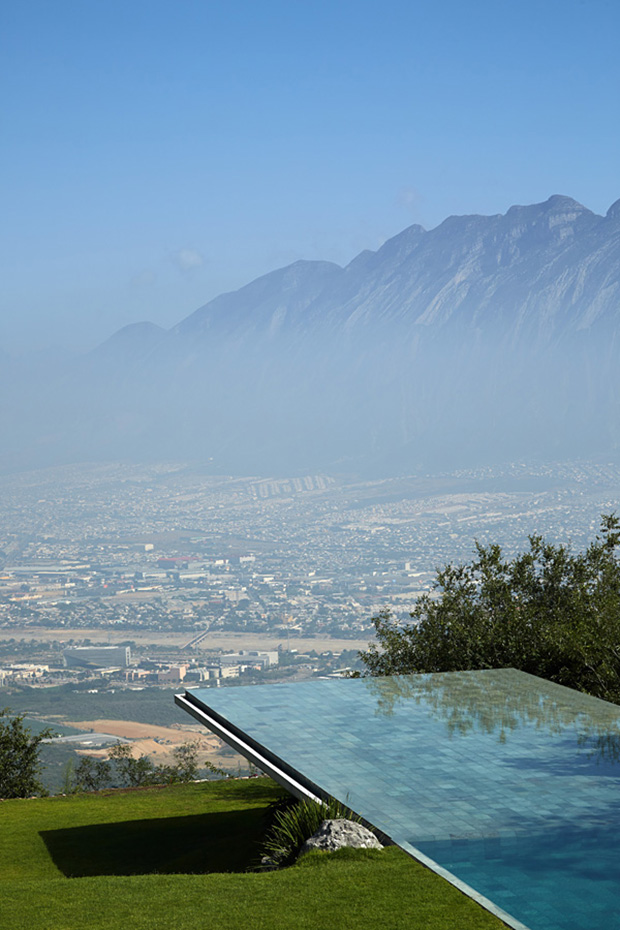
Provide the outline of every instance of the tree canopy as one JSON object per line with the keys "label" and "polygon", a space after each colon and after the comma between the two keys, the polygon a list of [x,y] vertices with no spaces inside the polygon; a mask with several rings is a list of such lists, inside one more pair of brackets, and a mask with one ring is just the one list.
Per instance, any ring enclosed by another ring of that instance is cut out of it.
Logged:
{"label": "tree canopy", "polygon": [[373,619],[378,642],[359,654],[370,676],[512,667],[620,704],[620,563],[617,552],[620,541],[620,520],[613,514],[602,517],[600,533],[585,551],[573,554],[568,546],[550,544],[541,536],[530,536],[528,549],[510,560],[505,558],[499,545],[476,545],[476,557],[466,565],[448,565],[437,571],[433,592],[418,597],[408,623],[399,625],[386,610]]}
{"label": "tree canopy", "polygon": [[23,715],[9,716],[7,708],[0,708],[0,798],[5,799],[23,798],[46,793],[39,780],[39,760],[40,744],[53,734],[50,728],[34,734],[23,724]]}

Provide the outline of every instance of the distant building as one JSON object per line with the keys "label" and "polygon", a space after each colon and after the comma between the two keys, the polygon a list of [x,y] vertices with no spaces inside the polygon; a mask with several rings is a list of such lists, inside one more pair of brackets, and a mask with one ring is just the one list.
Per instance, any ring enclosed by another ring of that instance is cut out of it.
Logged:
{"label": "distant building", "polygon": [[260,665],[264,668],[279,664],[279,655],[277,651],[269,651],[265,652],[250,650],[242,650],[237,653],[222,655],[219,659],[220,667],[248,665],[246,666],[253,666]]}
{"label": "distant building", "polygon": [[[194,667],[189,669],[186,676],[185,681],[197,681],[201,682],[207,680],[211,677],[218,677],[210,673],[213,671],[207,667]],[[219,673],[219,668],[217,670]]]}
{"label": "distant building", "polygon": [[189,672],[187,677],[191,679],[200,681],[215,680],[239,677],[241,668],[239,665],[233,665],[229,666],[211,666],[198,669],[194,668]]}
{"label": "distant building", "polygon": [[129,646],[91,646],[86,647],[73,647],[63,650],[63,660],[66,668],[91,668],[128,667],[131,659],[131,651]]}
{"label": "distant building", "polygon": [[29,664],[31,663],[23,664],[11,664],[0,671],[0,675],[4,674],[5,677],[23,681],[32,681],[42,677],[49,672],[49,666],[45,665]]}
{"label": "distant building", "polygon": [[248,555],[232,554],[230,557],[230,562],[234,564],[243,565],[251,564],[256,561],[256,557],[253,555]]}
{"label": "distant building", "polygon": [[179,666],[173,666],[165,670],[159,671],[157,673],[157,679],[158,683],[179,683],[186,677],[187,668],[184,664]]}

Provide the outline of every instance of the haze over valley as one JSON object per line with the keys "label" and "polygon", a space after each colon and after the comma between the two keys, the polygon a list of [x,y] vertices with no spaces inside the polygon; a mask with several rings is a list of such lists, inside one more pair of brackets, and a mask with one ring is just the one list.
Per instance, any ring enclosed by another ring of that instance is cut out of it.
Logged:
{"label": "haze over valley", "polygon": [[0,421],[5,439],[0,465],[4,471],[78,461],[189,461],[207,463],[211,473],[260,476],[303,474],[312,471],[378,477],[522,460],[617,459],[619,446],[620,367],[616,358],[620,327],[620,200],[600,217],[568,197],[554,196],[542,204],[512,208],[504,215],[451,217],[430,232],[413,225],[375,251],[362,253],[343,269],[333,263],[299,261],[215,299],[167,331],[146,322],[127,326],[89,354],[60,363],[4,364]]}

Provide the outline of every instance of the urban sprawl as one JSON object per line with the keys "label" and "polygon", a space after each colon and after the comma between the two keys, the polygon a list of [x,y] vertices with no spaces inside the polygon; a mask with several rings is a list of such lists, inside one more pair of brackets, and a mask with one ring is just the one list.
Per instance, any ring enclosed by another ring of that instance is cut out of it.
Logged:
{"label": "urban sprawl", "polygon": [[310,674],[347,668],[373,633],[371,618],[385,607],[405,621],[416,598],[432,589],[436,568],[448,562],[468,561],[474,554],[474,542],[500,542],[508,554],[516,552],[533,532],[581,548],[596,534],[601,513],[618,509],[619,467],[599,464],[513,465],[445,475],[362,481],[316,475],[282,479],[217,477],[184,465],[102,465],[70,466],[0,478],[0,683],[29,678],[39,684],[86,674],[93,663],[77,666],[66,655],[76,647],[130,646],[128,662],[99,662],[97,668],[109,668],[125,687],[169,685],[184,680],[210,681],[247,674],[272,678],[292,661]]}

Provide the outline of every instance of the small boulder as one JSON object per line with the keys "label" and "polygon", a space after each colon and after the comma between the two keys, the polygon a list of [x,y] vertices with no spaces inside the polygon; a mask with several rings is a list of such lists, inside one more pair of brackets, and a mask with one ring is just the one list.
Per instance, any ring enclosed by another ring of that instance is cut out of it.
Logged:
{"label": "small boulder", "polygon": [[305,842],[300,851],[300,855],[315,849],[327,851],[333,851],[345,847],[381,849],[383,848],[373,833],[361,824],[345,819],[324,820],[316,832]]}

